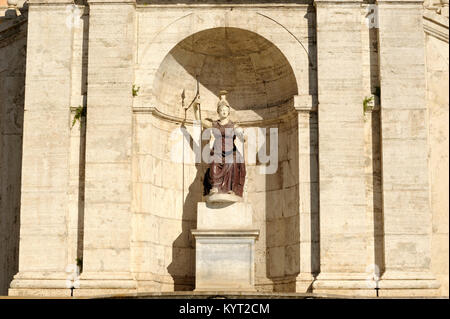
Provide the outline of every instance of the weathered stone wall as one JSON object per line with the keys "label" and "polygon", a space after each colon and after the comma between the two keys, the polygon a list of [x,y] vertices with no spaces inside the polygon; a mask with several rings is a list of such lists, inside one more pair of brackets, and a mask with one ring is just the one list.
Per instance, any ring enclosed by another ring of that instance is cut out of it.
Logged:
{"label": "weathered stone wall", "polygon": [[449,296],[449,266],[448,262],[449,240],[448,228],[449,208],[449,198],[448,194],[449,184],[448,174],[449,166],[449,128],[448,124],[449,112],[449,99],[448,82],[449,78],[448,31],[448,18],[435,14],[429,13],[424,17],[428,27],[425,34],[426,54],[427,87],[428,129],[429,143],[428,147],[429,157],[429,180],[431,196],[432,228],[432,257],[431,264],[432,270],[441,284],[440,295]]}
{"label": "weathered stone wall", "polygon": [[[84,12],[79,21],[68,21],[69,0],[32,0],[27,73],[21,225],[20,268],[9,292],[13,295],[82,295],[142,291],[191,290],[194,286],[195,252],[191,229],[196,228],[197,203],[202,200],[202,183],[206,165],[172,159],[174,145],[187,146],[188,140],[178,133],[183,119],[182,91],[187,105],[194,98],[198,76],[204,117],[216,118],[217,89],[229,89],[233,120],[241,122],[246,130],[256,127],[278,129],[278,170],[273,174],[260,174],[261,163],[247,163],[246,199],[252,204],[254,226],[261,231],[256,246],[256,286],[259,291],[307,291],[377,295],[366,279],[377,265],[383,273],[381,295],[437,294],[434,276],[441,282],[440,295],[448,295],[448,176],[448,107],[448,90],[441,87],[448,78],[448,23],[446,43],[441,32],[427,34],[424,51],[422,35],[422,11],[420,2],[380,1],[380,31],[366,27],[366,4],[361,1],[316,1],[315,9],[310,3],[263,1],[258,5],[240,0],[232,9],[226,1],[146,1],[95,0],[77,8]],[[0,97],[1,115],[1,228],[0,257],[1,285],[7,285],[17,270],[18,224],[20,168],[8,163],[20,163],[21,124],[20,103],[23,99],[25,28],[24,22],[12,42],[0,41],[1,68]],[[66,267],[78,261],[82,261],[81,289],[68,290]],[[87,116],[71,125],[78,107],[87,106]],[[372,108],[364,111],[364,98],[381,94]],[[186,126],[193,138],[193,111],[188,110]],[[22,49],[21,56],[10,53]],[[426,65],[426,87],[423,71]]]}
{"label": "weathered stone wall", "polygon": [[[154,155],[137,153],[135,166],[137,170],[135,189],[137,212],[145,211],[147,215],[135,214],[137,220],[146,219],[145,226],[135,221],[135,233],[139,238],[134,246],[136,267],[147,272],[141,279],[155,280],[153,289],[187,289],[193,282],[194,247],[188,230],[196,223],[196,203],[201,200],[202,181],[206,166],[172,164],[168,153],[171,145],[170,134],[174,129],[179,129],[180,123],[173,122],[184,118],[181,95],[184,90],[186,106],[191,102],[196,90],[196,74],[199,80],[203,117],[216,118],[217,91],[223,88],[231,91],[228,98],[233,108],[232,120],[256,125],[267,128],[278,128],[279,149],[278,168],[275,174],[265,175],[260,173],[260,165],[247,163],[247,198],[254,208],[254,223],[262,231],[256,245],[256,285],[258,290],[295,290],[295,277],[299,271],[299,229],[298,146],[297,117],[292,115],[282,124],[265,124],[293,111],[293,97],[300,88],[305,96],[315,89],[313,78],[315,74],[308,74],[309,59],[300,43],[285,30],[267,17],[254,14],[251,4],[231,11],[227,8],[184,10],[163,8],[151,5],[138,7],[138,44],[136,82],[139,91],[134,100],[135,114],[135,148],[145,148]],[[304,18],[290,28],[311,52],[312,18],[307,6],[294,8]],[[264,8],[260,11],[282,23],[287,9]],[[279,47],[297,47],[301,52],[295,56],[290,49],[286,58]],[[151,241],[143,230],[150,225],[158,230]],[[148,167],[152,167],[156,185],[142,177],[148,175]],[[140,112],[150,106],[156,108],[152,115]],[[152,194],[148,207],[141,207],[147,200],[145,194]],[[184,172],[184,196],[179,181]],[[177,202],[185,197],[183,210],[179,210],[182,204]],[[188,120],[193,120],[192,110],[187,113]],[[295,78],[295,73],[307,75]],[[156,258],[144,259],[150,254]],[[176,193],[170,194],[169,189],[174,189]],[[147,141],[151,138],[151,147]]]}
{"label": "weathered stone wall", "polygon": [[[180,132],[180,123],[161,119],[150,113],[141,111],[134,113],[133,170],[133,233],[132,240],[133,262],[133,271],[137,276],[139,290],[165,291],[193,289],[195,252],[193,239],[190,230],[196,228],[197,203],[202,201],[203,181],[207,164],[193,164],[194,156],[191,145],[193,137],[196,144],[198,131],[193,130],[191,125],[187,124],[188,136],[183,138]],[[279,154],[276,173],[267,175],[261,173],[261,164],[247,163],[247,181],[245,196],[252,205],[254,226],[260,230],[260,236],[256,246],[256,285],[258,290],[271,291],[294,290],[293,285],[299,270],[298,167],[297,118],[294,118],[279,126],[271,126],[279,131]],[[271,141],[267,135],[267,151]],[[183,147],[185,151],[183,163]],[[266,128],[268,134],[271,128]]]}
{"label": "weathered stone wall", "polygon": [[22,165],[22,144],[25,76],[27,30],[27,20],[24,15],[14,20],[7,20],[0,24],[0,295],[5,295],[13,276],[18,270],[18,262],[20,213],[21,175]]}
{"label": "weathered stone wall", "polygon": [[[134,113],[133,168],[133,233],[132,240],[133,262],[133,270],[138,281],[138,290],[155,291],[193,290],[194,281],[194,266],[195,258],[194,243],[190,230],[196,228],[196,218],[197,202],[201,201],[202,191],[202,175],[204,167],[188,160],[188,153],[183,165],[183,144],[187,153],[192,152],[184,135],[172,133],[180,131],[180,125],[157,118],[149,113]],[[172,160],[173,155],[176,160]]]}

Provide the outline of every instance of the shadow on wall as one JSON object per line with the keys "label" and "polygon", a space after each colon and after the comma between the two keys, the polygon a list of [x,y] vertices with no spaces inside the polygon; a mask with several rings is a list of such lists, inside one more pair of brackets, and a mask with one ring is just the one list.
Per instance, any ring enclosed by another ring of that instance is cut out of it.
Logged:
{"label": "shadow on wall", "polygon": [[[195,164],[196,174],[193,183],[190,184],[186,195],[185,192],[185,185],[187,165],[183,165],[182,169],[183,189],[182,195],[183,197],[182,229],[181,233],[172,244],[172,261],[167,268],[168,272],[172,276],[174,283],[174,291],[192,291],[195,287],[195,242],[190,230],[196,229],[197,211],[197,203],[202,200],[203,186],[203,179],[207,168],[202,162]],[[185,128],[183,123],[181,127],[184,139],[183,142],[188,144],[192,151],[195,149],[193,144],[195,141]],[[202,150],[208,141],[203,141]]]}
{"label": "shadow on wall", "polygon": [[21,179],[22,161],[22,149],[25,79],[27,27],[27,19],[21,18],[15,21],[16,23],[6,29],[2,29],[0,25],[0,118],[0,248],[0,295],[7,295],[10,282],[18,271],[20,219]]}

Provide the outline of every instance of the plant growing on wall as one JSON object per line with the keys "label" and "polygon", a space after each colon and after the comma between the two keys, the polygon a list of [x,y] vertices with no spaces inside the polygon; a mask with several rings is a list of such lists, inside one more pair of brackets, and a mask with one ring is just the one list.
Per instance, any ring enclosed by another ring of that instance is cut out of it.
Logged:
{"label": "plant growing on wall", "polygon": [[80,105],[75,109],[75,113],[74,118],[72,122],[72,129],[76,122],[81,120],[81,117],[85,117],[86,115],[86,106],[82,106]]}
{"label": "plant growing on wall", "polygon": [[140,87],[138,87],[134,84],[133,83],[132,90],[132,96],[135,97],[137,96],[139,91]]}
{"label": "plant growing on wall", "polygon": [[363,109],[364,113],[371,111],[373,109],[373,105],[372,107],[371,103],[374,99],[374,96],[372,96],[368,97],[366,96],[363,101]]}

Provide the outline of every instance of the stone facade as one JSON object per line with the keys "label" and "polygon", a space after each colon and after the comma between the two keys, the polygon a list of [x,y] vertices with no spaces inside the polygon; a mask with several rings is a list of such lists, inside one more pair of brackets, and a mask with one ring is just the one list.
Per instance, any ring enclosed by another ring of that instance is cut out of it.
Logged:
{"label": "stone facade", "polygon": [[[204,117],[214,118],[218,91],[226,88],[232,109],[231,117],[249,133],[255,128],[266,129],[267,149],[274,138],[278,143],[277,170],[272,174],[261,174],[264,164],[247,158],[247,177],[244,199],[252,208],[252,227],[260,232],[252,254],[255,264],[252,283],[257,291],[282,292],[309,292],[373,296],[448,296],[448,89],[444,84],[448,79],[448,6],[447,2],[334,0],[296,1],[220,1],[52,0],[28,0],[28,7],[0,20],[1,192],[1,212],[0,291],[1,295],[76,296],[136,292],[195,290],[195,242],[191,232],[197,226],[197,208],[202,201],[202,177],[208,165],[193,161],[196,146],[192,111],[184,113],[182,105],[194,99],[198,79]],[[268,133],[276,127],[277,137]]]}

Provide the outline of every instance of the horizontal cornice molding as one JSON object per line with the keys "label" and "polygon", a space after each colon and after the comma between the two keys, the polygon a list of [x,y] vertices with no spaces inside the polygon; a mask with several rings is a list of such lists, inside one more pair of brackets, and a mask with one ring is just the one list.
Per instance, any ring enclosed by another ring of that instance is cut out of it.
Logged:
{"label": "horizontal cornice molding", "polygon": [[449,20],[446,18],[434,12],[426,10],[423,16],[423,24],[424,32],[429,35],[439,39],[448,43],[449,43]]}
{"label": "horizontal cornice molding", "polygon": [[[160,111],[155,107],[133,107],[132,111],[135,114],[149,114],[158,118],[165,121],[177,124],[183,123],[187,125],[193,125],[194,121],[191,119],[183,119],[183,118],[166,114]],[[243,127],[261,127],[275,124],[282,123],[296,116],[297,110],[293,109],[276,118],[270,119],[261,119],[250,121],[249,120],[243,121],[238,121],[238,124]]]}

